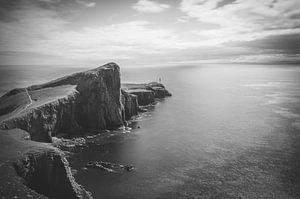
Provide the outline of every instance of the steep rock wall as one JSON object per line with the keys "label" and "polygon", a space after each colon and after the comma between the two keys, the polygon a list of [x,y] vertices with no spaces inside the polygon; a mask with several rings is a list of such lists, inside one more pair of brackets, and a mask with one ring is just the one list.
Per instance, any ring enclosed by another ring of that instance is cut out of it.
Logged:
{"label": "steep rock wall", "polygon": [[54,198],[62,199],[66,198],[75,199],[91,199],[92,197],[90,193],[86,191],[83,187],[76,183],[74,178],[72,175],[70,167],[68,162],[64,156],[60,151],[56,150],[44,152],[43,153],[37,152],[29,153],[22,159],[16,161],[13,165],[19,176],[21,176],[25,181],[28,187],[29,187],[37,192],[49,197]]}
{"label": "steep rock wall", "polygon": [[77,73],[40,85],[29,87],[29,89],[38,89],[66,85],[76,85],[76,89],[78,92],[78,96],[75,101],[76,101],[75,119],[80,126],[87,130],[94,130],[115,128],[123,124],[122,111],[122,107],[120,99],[120,69],[118,65],[114,63],[109,63],[94,69],[84,72]]}
{"label": "steep rock wall", "polygon": [[75,113],[78,124],[87,130],[108,129],[116,128],[123,125],[122,108],[120,98],[120,73],[119,68],[116,64],[112,64],[107,67],[104,67],[100,70],[95,73],[88,73],[80,79],[79,83],[76,89],[78,90],[80,94],[76,101],[76,113]]}
{"label": "steep rock wall", "polygon": [[[55,80],[44,84],[31,86],[26,89],[30,92],[38,92],[48,88],[52,88],[52,90],[64,85],[76,85],[76,91],[65,97],[57,99],[43,105],[25,110],[25,113],[16,116],[1,122],[0,127],[2,129],[20,128],[29,132],[32,140],[48,142],[51,141],[51,137],[58,133],[75,134],[80,134],[87,131],[98,131],[102,129],[113,129],[125,124],[124,106],[121,102],[120,81],[120,71],[119,66],[113,63],[110,63],[98,68],[84,72],[78,73]],[[129,103],[130,98],[126,97],[126,102],[125,106],[127,110],[127,114],[136,114],[134,104]],[[14,94],[10,92],[10,97]]]}
{"label": "steep rock wall", "polygon": [[[142,89],[134,89],[124,90],[120,88],[120,67],[112,62],[98,68],[64,77],[41,85],[36,85],[22,89],[15,89],[0,98],[0,103],[15,98],[20,104],[16,108],[22,108],[22,102],[25,107],[21,112],[13,106],[8,106],[9,110],[5,108],[1,116],[5,116],[6,112],[17,113],[16,115],[10,114],[8,119],[1,120],[0,129],[9,129],[20,128],[30,133],[31,139],[37,141],[50,142],[52,137],[59,133],[74,134],[79,134],[89,131],[94,131],[98,132],[101,129],[107,129],[116,128],[125,124],[133,116],[138,114],[139,105],[148,105],[154,102],[156,98],[160,98],[171,95],[162,84],[155,83],[147,84],[143,84]],[[51,151],[28,153],[21,159],[14,163],[14,167],[18,174],[25,180],[27,185],[38,192],[52,198],[91,198],[91,194],[75,182],[67,161],[63,154],[58,150]],[[72,87],[77,89],[62,97],[44,100],[43,98],[50,87],[52,92],[65,85],[73,85]],[[37,96],[42,96],[41,99],[28,97],[32,92]],[[44,103],[35,103],[40,100]],[[20,97],[23,101],[18,101]]]}
{"label": "steep rock wall", "polygon": [[51,142],[51,137],[59,133],[63,133],[76,134],[82,132],[82,128],[78,124],[75,118],[76,102],[76,98],[78,95],[78,93],[74,93],[74,94],[61,99],[56,100],[50,103],[48,103],[30,110],[26,113],[14,118],[5,121],[1,123],[1,129],[8,129],[19,128],[26,131],[30,133],[30,136],[32,140],[48,142]]}
{"label": "steep rock wall", "polygon": [[133,116],[137,115],[138,113],[139,106],[138,101],[138,97],[135,95],[129,93],[122,89],[121,91],[122,95],[122,102],[124,109],[124,116],[125,120],[128,120]]}
{"label": "steep rock wall", "polygon": [[141,106],[145,106],[151,104],[155,101],[155,93],[152,91],[144,89],[136,89],[132,90],[127,91],[131,94],[136,95],[138,100],[138,104]]}
{"label": "steep rock wall", "polygon": [[[85,132],[97,132],[104,129],[114,129],[126,124],[126,120],[129,120],[133,116],[138,114],[139,106],[145,106],[153,103],[156,98],[163,98],[171,95],[165,88],[163,84],[153,82],[146,84],[134,84],[125,89],[121,89],[120,76],[120,69],[118,65],[114,63],[109,63],[95,69],[77,73],[54,80],[44,84],[35,85],[22,89],[15,89],[0,98],[0,103],[7,103],[13,99],[19,104],[12,104],[8,106],[3,106],[5,110],[11,107],[21,107],[20,103],[28,103],[30,100],[30,106],[24,104],[24,110],[20,110],[22,114],[11,115],[15,110],[10,113],[9,117],[0,123],[0,129],[7,129],[20,128],[30,133],[31,139],[36,141],[51,142],[51,137],[60,133],[69,135],[82,134]],[[59,97],[56,95],[49,97],[49,93],[60,93]],[[69,93],[65,95],[61,95],[62,90]],[[35,95],[34,102],[29,95]],[[49,98],[45,100],[45,96]]]}

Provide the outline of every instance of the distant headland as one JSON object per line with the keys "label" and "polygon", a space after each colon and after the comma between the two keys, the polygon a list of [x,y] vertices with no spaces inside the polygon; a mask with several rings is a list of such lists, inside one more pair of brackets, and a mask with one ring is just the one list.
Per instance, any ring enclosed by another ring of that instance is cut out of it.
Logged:
{"label": "distant headland", "polygon": [[[24,192],[28,193],[28,198],[32,197],[75,198],[92,198],[91,194],[80,185],[76,183],[64,153],[53,144],[59,137],[63,138],[82,137],[93,134],[97,134],[105,130],[117,129],[123,126],[127,126],[128,120],[145,110],[141,107],[155,103],[155,98],[164,98],[172,95],[164,85],[158,82],[142,83],[121,83],[119,66],[114,63],[109,63],[94,69],[69,75],[43,84],[14,89],[0,97],[0,122],[1,152],[0,159],[2,163],[0,172],[3,177],[0,183],[2,188],[0,194],[13,197],[19,194],[24,198]],[[15,175],[15,171],[24,179],[22,181]],[[20,193],[14,191],[13,187],[19,187]],[[11,183],[5,185],[7,181]]]}

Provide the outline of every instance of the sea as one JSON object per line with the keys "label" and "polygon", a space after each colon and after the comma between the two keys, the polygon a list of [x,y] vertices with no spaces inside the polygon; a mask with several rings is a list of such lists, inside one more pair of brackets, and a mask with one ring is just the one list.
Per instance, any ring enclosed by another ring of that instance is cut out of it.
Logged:
{"label": "sea", "polygon": [[[300,198],[300,65],[199,64],[195,66],[121,68],[121,76],[122,82],[139,82],[158,81],[159,77],[173,96],[158,101],[156,105],[148,107],[148,111],[133,119],[129,128],[105,133],[89,138],[86,146],[80,147],[70,153],[68,159],[73,170],[76,181],[90,191],[95,198],[114,199],[167,199],[175,198],[192,199],[205,198],[276,198],[281,199]],[[85,68],[67,66],[0,66],[0,93],[2,94],[15,87],[21,87],[44,82],[71,73],[85,70]],[[86,169],[85,164],[90,161],[107,161],[120,164],[132,164],[135,169],[130,172],[109,172],[97,169]]]}

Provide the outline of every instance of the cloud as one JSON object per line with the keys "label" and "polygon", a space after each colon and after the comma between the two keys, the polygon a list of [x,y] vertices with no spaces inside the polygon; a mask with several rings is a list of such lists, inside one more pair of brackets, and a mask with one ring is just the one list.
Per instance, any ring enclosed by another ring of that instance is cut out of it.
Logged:
{"label": "cloud", "polygon": [[84,0],[75,0],[75,2],[81,5],[85,6],[89,8],[94,7],[96,6],[96,2],[88,2]]}
{"label": "cloud", "polygon": [[[193,31],[193,33],[206,38],[206,40],[202,42],[202,45],[210,45],[226,44],[232,42],[240,42],[255,41],[259,42],[259,40],[272,36],[279,36],[278,39],[283,39],[286,37],[290,37],[290,35],[300,34],[300,28],[291,29],[269,30],[264,30],[256,32],[246,32],[239,34],[239,30],[238,30],[234,28],[219,28],[221,29],[217,29],[198,31]],[[269,42],[276,42],[273,40]]]}
{"label": "cloud", "polygon": [[151,28],[152,24],[146,21],[135,21],[91,27],[87,27],[77,30],[72,30],[67,28],[69,23],[61,18],[55,11],[42,8],[34,5],[24,6],[20,9],[16,10],[12,13],[17,19],[13,22],[6,22],[0,21],[0,38],[1,50],[13,52],[27,52],[33,54],[40,54],[52,56],[61,56],[68,59],[87,60],[120,59],[131,59],[137,56],[141,55],[158,54],[168,49],[181,48],[177,43],[176,34],[170,30],[162,29],[157,29]]}
{"label": "cloud", "polygon": [[8,13],[7,12],[4,18],[12,16],[14,20],[6,21],[8,20],[0,20],[0,32],[1,50],[12,50],[19,51],[28,50],[29,46],[33,49],[36,44],[36,40],[42,40],[47,38],[47,33],[49,33],[62,30],[64,26],[68,23],[61,19],[54,11],[41,8],[34,4],[23,4],[25,5],[20,5],[15,8]]}
{"label": "cloud", "polygon": [[300,20],[299,16],[300,1],[296,0],[266,0],[262,1],[244,0],[182,0],[180,4],[179,8],[187,17],[195,19],[202,23],[207,23],[214,24],[216,27],[208,29],[195,26],[195,29],[191,32],[196,35],[202,40],[200,46],[214,46],[219,47],[232,46],[247,49],[248,57],[254,57],[256,52],[265,53],[269,56],[260,56],[261,58],[265,57],[269,59],[274,53],[274,59],[282,58],[277,54],[285,55],[292,52],[296,54],[300,52],[299,46],[293,47],[298,44],[297,40],[300,34]]}
{"label": "cloud", "polygon": [[218,1],[216,7],[216,9],[223,7],[236,1],[237,0],[221,0],[223,1]]}
{"label": "cloud", "polygon": [[300,5],[300,1],[296,0],[276,0],[278,1],[270,0],[259,1],[247,0],[238,0],[234,1],[230,0],[225,1],[223,0],[182,0],[180,4],[180,10],[190,17],[198,20],[199,21],[218,25],[217,31],[221,32],[223,29],[226,34],[230,31],[231,36],[240,35],[247,33],[253,33],[268,30],[293,29],[300,27],[300,19],[296,18]]}
{"label": "cloud", "polygon": [[151,0],[140,0],[132,6],[132,8],[141,13],[158,13],[170,8],[170,5],[156,2]]}
{"label": "cloud", "polygon": [[186,16],[182,16],[178,18],[176,22],[177,23],[184,23],[189,22],[189,18]]}
{"label": "cloud", "polygon": [[54,32],[48,39],[47,43],[48,47],[41,44],[40,49],[43,49],[44,53],[62,53],[69,58],[74,57],[86,59],[96,58],[97,59],[103,59],[123,56],[123,58],[132,58],[138,55],[157,54],[167,49],[173,49],[176,44],[176,36],[170,31],[162,29],[151,29],[149,23],[145,21],[132,21],[118,24],[114,24],[90,28],[85,28],[81,31],[76,31]]}
{"label": "cloud", "polygon": [[291,55],[287,54],[283,54],[279,53],[278,54],[274,53],[269,53],[271,54],[264,53],[266,54],[254,55],[243,55],[235,57],[225,60],[226,62],[245,63],[264,63],[268,64],[289,63],[299,63],[300,61],[300,57],[299,59],[300,54]]}
{"label": "cloud", "polygon": [[[91,61],[108,60],[123,60],[135,62],[189,62],[204,60],[233,60],[237,61],[246,60],[257,57],[268,60],[274,55],[274,60],[284,60],[283,56],[296,61],[295,55],[300,55],[299,39],[300,31],[299,12],[296,8],[298,1],[284,0],[257,2],[246,0],[182,0],[180,4],[181,13],[173,9],[168,12],[168,16],[142,15],[119,19],[117,17],[109,23],[103,21],[110,16],[98,10],[100,6],[95,6],[92,13],[88,8],[93,6],[92,1],[82,0],[47,0],[31,1],[21,0],[12,2],[7,0],[5,4],[1,3],[0,14],[0,59],[7,58],[6,60],[32,60],[36,57],[37,62],[43,59],[48,62],[57,60],[58,64],[62,60],[71,60],[82,63]],[[152,1],[141,0],[135,4],[141,12],[159,12],[171,6]],[[134,14],[128,2],[126,13],[117,13],[121,16],[128,16],[128,13]],[[171,19],[173,23],[166,24],[165,18]],[[50,60],[46,60],[47,55]]]}
{"label": "cloud", "polygon": [[[70,3],[73,1],[74,2],[77,4],[82,5],[80,6],[84,6],[88,8],[94,7],[96,6],[96,2],[87,0],[77,0],[67,1],[65,0],[65,2]],[[46,3],[50,4],[63,3],[63,0],[38,0],[39,2]]]}
{"label": "cloud", "polygon": [[[270,52],[274,52],[274,54],[278,53],[291,54],[296,54],[300,52],[300,34],[285,34],[281,35],[275,34],[277,35],[270,35],[270,36],[254,40],[251,40],[240,43],[230,43],[233,45],[241,45],[241,44],[245,47],[247,47],[260,50],[263,49],[263,50],[267,50]],[[300,33],[300,29],[298,29],[298,33]]]}
{"label": "cloud", "polygon": [[48,3],[52,4],[61,2],[61,0],[38,0],[38,1],[46,3]]}

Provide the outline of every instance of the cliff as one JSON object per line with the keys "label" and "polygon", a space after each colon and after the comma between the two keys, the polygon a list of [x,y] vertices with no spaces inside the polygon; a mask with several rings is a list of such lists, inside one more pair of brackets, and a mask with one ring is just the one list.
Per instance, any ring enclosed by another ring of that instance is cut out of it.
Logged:
{"label": "cliff", "polygon": [[[0,193],[1,197],[6,198],[63,198],[86,199],[91,199],[92,197],[90,193],[86,191],[83,187],[76,183],[68,163],[63,152],[48,143],[43,143],[23,139],[28,136],[28,133],[19,129],[14,129],[5,131],[0,130],[0,176]],[[16,172],[21,178],[16,175]]]}
{"label": "cliff", "polygon": [[124,108],[124,114],[125,120],[129,120],[132,116],[134,116],[138,114],[138,110],[139,105],[138,100],[138,96],[131,94],[122,89],[121,91],[122,95],[122,96],[121,100]]}
{"label": "cliff", "polygon": [[18,175],[22,177],[26,182],[29,187],[46,196],[53,198],[62,198],[60,199],[69,198],[80,199],[87,198],[85,199],[92,198],[90,193],[88,192],[78,184],[75,181],[70,169],[69,164],[65,156],[61,151],[56,149],[52,150],[48,150],[42,153],[33,151],[29,152],[20,159],[14,162],[13,165]]}
{"label": "cliff", "polygon": [[146,106],[155,102],[155,98],[163,98],[171,96],[171,93],[167,90],[166,90],[164,85],[160,83],[155,82],[152,82],[148,83],[123,83],[122,85],[122,89],[130,94],[137,96],[139,106]]}
{"label": "cliff", "polygon": [[0,109],[2,113],[0,119],[1,123],[0,128],[5,129],[19,128],[29,132],[32,140],[50,142],[52,136],[62,133],[70,135],[81,134],[84,132],[98,131],[102,129],[113,129],[123,125],[125,120],[124,109],[120,99],[120,71],[119,66],[113,63],[110,63],[89,71],[78,73],[68,76],[40,85],[35,85],[23,89],[13,90],[0,98],[1,105]]}
{"label": "cliff", "polygon": [[[23,195],[28,193],[28,199],[32,196],[35,198],[44,198],[44,195],[53,198],[91,198],[90,193],[76,183],[72,174],[70,168],[63,152],[47,142],[52,142],[52,137],[60,134],[68,137],[77,136],[81,136],[87,133],[98,133],[102,130],[107,129],[115,129],[127,124],[127,120],[139,113],[139,106],[144,106],[149,105],[155,102],[155,98],[163,98],[171,95],[163,85],[155,82],[138,84],[123,84],[121,89],[120,70],[118,65],[114,63],[109,63],[95,69],[66,76],[44,84],[36,85],[25,88],[14,89],[0,97],[0,131],[1,151],[0,158],[1,162],[0,167],[0,171],[8,171],[8,175],[0,182],[0,195],[14,197],[15,192],[12,186],[8,186],[4,183],[12,181],[14,186],[22,190],[18,195],[27,198]],[[8,165],[13,164],[14,168],[18,175],[24,179],[26,185],[32,189],[27,189],[16,179]],[[26,141],[24,137],[20,138],[20,131],[26,134]],[[14,139],[16,134],[19,139]]]}
{"label": "cliff", "polygon": [[122,93],[121,90],[120,69],[118,65],[114,63],[110,63],[95,69],[66,76],[44,84],[31,86],[26,88],[16,89],[9,92],[0,98],[0,129],[7,129],[20,128],[30,133],[31,139],[36,141],[51,142],[51,138],[57,134],[76,135],[81,135],[87,132],[98,132],[105,129],[115,129],[127,123],[125,121],[138,114],[138,107],[148,105],[154,102],[156,98],[162,98],[170,95],[163,85],[155,82],[144,84],[122,84]]}

